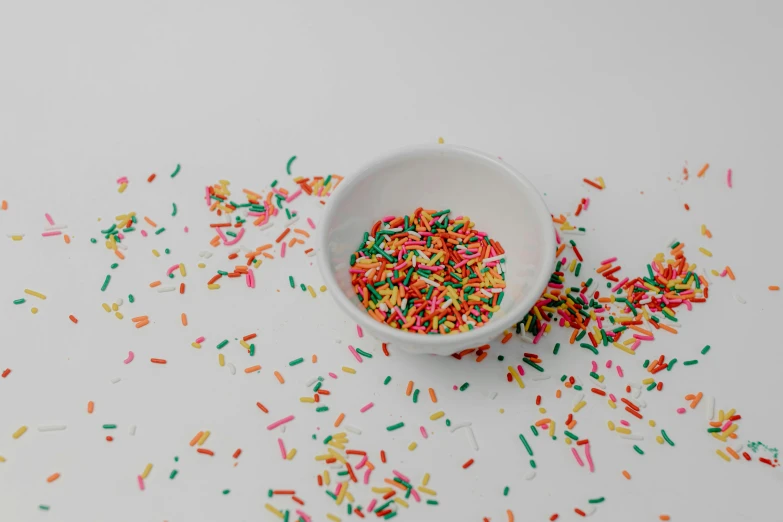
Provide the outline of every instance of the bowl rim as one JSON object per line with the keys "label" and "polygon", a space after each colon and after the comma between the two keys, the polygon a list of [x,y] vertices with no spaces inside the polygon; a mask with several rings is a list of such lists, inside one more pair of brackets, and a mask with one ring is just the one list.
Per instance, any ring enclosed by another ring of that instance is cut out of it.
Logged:
{"label": "bowl rim", "polygon": [[[520,300],[502,317],[495,317],[482,327],[452,335],[422,335],[403,331],[383,325],[355,306],[341,291],[328,259],[327,233],[349,191],[337,190],[327,201],[323,218],[320,223],[317,244],[318,266],[332,297],[346,314],[359,325],[379,339],[402,345],[415,345],[432,350],[420,353],[437,353],[439,349],[454,345],[481,345],[519,321],[533,306],[540,296],[551,276],[551,270],[554,266],[555,248],[555,231],[544,235],[544,253],[548,252],[544,264],[550,266],[550,270],[544,270],[531,283],[529,297]],[[501,159],[465,146],[446,144],[425,144],[399,148],[376,158],[365,164],[343,182],[345,188],[369,176],[380,167],[391,161],[418,154],[447,151],[477,158],[505,171],[530,194],[535,213],[542,215],[544,224],[551,220],[551,215],[540,193],[525,176]]]}

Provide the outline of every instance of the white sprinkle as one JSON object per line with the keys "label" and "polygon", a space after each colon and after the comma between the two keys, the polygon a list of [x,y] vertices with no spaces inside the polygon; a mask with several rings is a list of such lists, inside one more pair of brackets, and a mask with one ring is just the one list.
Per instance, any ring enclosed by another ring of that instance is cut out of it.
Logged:
{"label": "white sprinkle", "polygon": [[440,308],[443,309],[445,309],[449,307],[452,303],[452,299],[450,298],[449,298],[441,304]]}
{"label": "white sprinkle", "polygon": [[536,471],[532,470],[525,475],[525,480],[532,480],[536,475]]}
{"label": "white sprinkle", "polygon": [[583,512],[584,512],[586,516],[590,516],[595,513],[595,512],[597,508],[593,505],[590,505],[584,509]]}
{"label": "white sprinkle", "polygon": [[535,374],[531,374],[528,376],[530,380],[535,381],[540,381],[549,379],[552,376],[544,374],[537,373]]}
{"label": "white sprinkle", "polygon": [[231,363],[227,363],[227,365],[232,376],[236,374],[236,366]]}
{"label": "white sprinkle", "polygon": [[709,277],[706,269],[702,267],[701,269],[702,275],[707,283],[712,285],[712,281]]}
{"label": "white sprinkle", "polygon": [[575,397],[573,403],[575,405],[582,401],[584,399],[585,395],[583,392],[579,392]]}
{"label": "white sprinkle", "polygon": [[111,381],[112,384],[115,384],[121,381],[121,378],[119,377],[114,377],[116,378],[112,378]]}
{"label": "white sprinkle", "polygon": [[204,258],[207,259],[211,257],[212,255],[212,253],[207,251],[200,251],[199,254],[199,256]]}
{"label": "white sprinkle", "polygon": [[436,282],[423,276],[419,275],[419,279],[429,285],[434,287],[435,288],[439,288],[439,284]]}
{"label": "white sprinkle", "polygon": [[60,230],[67,229],[68,227],[68,225],[56,225],[54,226],[49,226],[45,227],[45,230],[48,231]]}
{"label": "white sprinkle", "polygon": [[127,246],[123,244],[119,243],[115,243],[116,247],[123,250],[127,250]]}
{"label": "white sprinkle", "polygon": [[170,292],[175,290],[175,287],[173,286],[160,286],[162,287],[158,287],[157,292],[160,293],[166,292]]}
{"label": "white sprinkle", "polygon": [[521,341],[526,343],[528,344],[532,344],[533,338],[531,337],[529,337],[523,333],[520,333],[519,337]]}
{"label": "white sprinkle", "polygon": [[466,431],[468,439],[471,444],[471,445],[475,451],[479,451],[479,447],[473,431],[471,427],[468,427]]}
{"label": "white sprinkle", "polygon": [[415,256],[413,256],[411,260],[412,266],[412,267],[416,268],[417,266],[417,257]]}
{"label": "white sprinkle", "polygon": [[492,293],[491,293],[485,289],[481,289],[480,292],[487,297],[492,297]]}
{"label": "white sprinkle", "polygon": [[632,395],[634,399],[638,399],[641,395],[641,391],[640,389],[636,389],[633,393],[633,395]]}
{"label": "white sprinkle", "polygon": [[630,440],[638,440],[636,441],[644,440],[644,437],[640,435],[634,434],[619,434],[620,438],[622,438]]}
{"label": "white sprinkle", "polygon": [[591,377],[594,381],[594,385],[602,389],[604,389],[607,387],[603,383],[591,376]]}
{"label": "white sprinkle", "polygon": [[706,402],[706,407],[705,412],[707,420],[712,420],[714,417],[714,412],[715,400],[713,396],[708,396]]}
{"label": "white sprinkle", "polygon": [[229,255],[233,254],[237,254],[240,252],[240,248],[238,247],[237,247],[230,249],[228,252]]}
{"label": "white sprinkle", "polygon": [[484,264],[491,262],[497,261],[505,258],[505,255],[503,254],[497,256],[486,258],[483,261]]}
{"label": "white sprinkle", "polygon": [[744,445],[740,443],[734,447],[733,448],[738,454],[742,452],[744,448]]}
{"label": "white sprinkle", "polygon": [[344,426],[346,430],[347,431],[356,434],[360,435],[362,432],[360,429],[355,427],[351,425],[345,424]]}
{"label": "white sprinkle", "polygon": [[734,294],[734,298],[741,304],[746,304],[746,301],[740,295],[736,294]]}
{"label": "white sprinkle", "polygon": [[134,436],[136,432],[136,425],[131,425],[129,428],[129,434],[132,436]]}
{"label": "white sprinkle", "polygon": [[306,383],[305,384],[306,387],[310,387],[314,385],[318,380],[318,377],[315,377],[311,379]]}
{"label": "white sprinkle", "polygon": [[389,309],[385,302],[381,302],[378,308],[385,313],[389,311]]}
{"label": "white sprinkle", "polygon": [[317,253],[316,249],[312,249],[311,251],[307,253],[307,257],[314,257]]}
{"label": "white sprinkle", "polygon": [[254,251],[252,250],[247,247],[243,245],[239,245],[241,246],[239,248],[245,253],[249,253]]}
{"label": "white sprinkle", "polygon": [[421,238],[421,235],[417,232],[413,231],[409,231],[408,234],[413,236],[417,238]]}
{"label": "white sprinkle", "polygon": [[296,216],[291,219],[291,220],[287,222],[285,226],[288,227],[289,227],[294,224],[299,220],[299,216]]}
{"label": "white sprinkle", "polygon": [[65,430],[67,426],[63,425],[48,425],[44,426],[40,426],[37,428],[39,432],[60,431]]}
{"label": "white sprinkle", "polygon": [[491,392],[489,396],[490,401],[491,400],[493,400],[497,397],[498,393],[499,392]]}
{"label": "white sprinkle", "polygon": [[453,433],[457,430],[463,428],[471,426],[473,424],[470,422],[462,422],[464,423],[455,424],[450,427],[450,432]]}
{"label": "white sprinkle", "polygon": [[123,305],[124,303],[123,297],[122,299],[121,297],[115,300],[115,304],[119,305],[118,306],[118,307]]}
{"label": "white sprinkle", "polygon": [[263,231],[269,229],[273,226],[273,222],[269,222],[259,227],[259,230]]}
{"label": "white sprinkle", "polygon": [[560,230],[560,234],[565,235],[585,235],[586,233],[585,231],[581,231],[577,229],[573,229],[575,230]]}
{"label": "white sprinkle", "polygon": [[408,298],[406,296],[401,302],[400,308],[403,310],[406,308],[408,302]]}
{"label": "white sprinkle", "polygon": [[647,406],[647,404],[645,400],[641,398],[639,398],[637,402],[638,402],[638,405],[642,408],[646,408]]}

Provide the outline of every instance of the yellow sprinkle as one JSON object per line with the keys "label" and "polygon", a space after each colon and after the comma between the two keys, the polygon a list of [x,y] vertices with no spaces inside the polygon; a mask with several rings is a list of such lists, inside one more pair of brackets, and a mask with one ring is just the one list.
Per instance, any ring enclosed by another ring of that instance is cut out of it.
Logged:
{"label": "yellow sprinkle", "polygon": [[215,283],[211,284],[208,284],[208,289],[212,290],[216,290],[220,288],[220,285]]}
{"label": "yellow sprinkle", "polygon": [[2,456],[0,456],[0,463],[5,462],[6,462],[6,459]]}
{"label": "yellow sprinkle", "polygon": [[598,381],[602,383],[603,383],[605,377],[603,376],[605,375],[599,375]]}
{"label": "yellow sprinkle", "polygon": [[294,448],[292,448],[288,453],[286,457],[286,459],[290,461],[291,460],[294,458],[297,452],[298,451]]}
{"label": "yellow sprinkle", "polygon": [[552,437],[554,436],[555,430],[555,421],[551,421],[549,427],[549,436]]}
{"label": "yellow sprinkle", "polygon": [[202,269],[206,267],[207,266],[203,263],[198,263],[198,268]]}
{"label": "yellow sprinkle", "polygon": [[[308,285],[307,288],[307,289],[313,298],[317,297],[316,296],[316,293],[312,286]],[[397,288],[396,286],[395,289]]]}
{"label": "yellow sprinkle", "polygon": [[659,444],[663,444],[664,442],[664,438],[663,440],[662,436],[658,435],[657,437],[656,435],[656,440]]}
{"label": "yellow sprinkle", "polygon": [[622,434],[630,434],[632,433],[631,430],[623,427],[616,427],[615,431]]}
{"label": "yellow sprinkle", "polygon": [[37,314],[38,312],[38,308],[34,307],[31,308],[31,313],[33,314]]}
{"label": "yellow sprinkle", "polygon": [[119,186],[118,191],[119,193],[123,193],[127,187],[127,183],[123,183]]}
{"label": "yellow sprinkle", "polygon": [[350,367],[344,366],[342,367],[342,371],[347,372],[345,373],[355,374],[356,372],[356,370]]}
{"label": "yellow sprinkle", "polygon": [[713,254],[708,250],[702,247],[700,247],[699,250],[700,252],[709,257],[712,257]]}
{"label": "yellow sprinkle", "polygon": [[218,359],[219,364],[222,368],[225,364],[225,359],[223,354],[221,353],[220,352]]}
{"label": "yellow sprinkle", "polygon": [[711,273],[715,276],[718,277],[720,276],[720,272],[716,271],[715,269],[711,269]]}
{"label": "yellow sprinkle", "polygon": [[201,347],[202,346],[198,343],[195,342],[191,343],[191,346],[195,348],[200,349]]}
{"label": "yellow sprinkle", "polygon": [[611,431],[615,430],[615,425],[611,420],[609,421],[608,422],[608,427],[610,431]]}
{"label": "yellow sprinkle", "polygon": [[643,379],[642,382],[643,384],[648,385],[655,381],[654,380],[653,378],[645,378],[647,379]]}
{"label": "yellow sprinkle", "polygon": [[324,472],[323,476],[325,485],[330,485],[330,476],[328,470],[324,470]]}
{"label": "yellow sprinkle", "polygon": [[118,311],[119,307],[118,307],[117,303],[112,303],[111,307],[112,311]]}
{"label": "yellow sprinkle", "polygon": [[181,275],[181,276],[185,277],[186,275],[186,269],[184,264],[180,262],[179,267],[179,271]]}
{"label": "yellow sprinkle", "polygon": [[512,366],[508,366],[508,369],[512,376],[519,386],[520,388],[524,388],[525,387],[523,382],[517,370]]}
{"label": "yellow sprinkle", "polygon": [[327,288],[325,285],[322,285],[319,289],[319,291],[323,293],[324,292],[328,289]]}
{"label": "yellow sprinkle", "polygon": [[102,306],[104,310],[108,313],[112,312],[110,306],[106,303],[102,303]]}
{"label": "yellow sprinkle", "polygon": [[728,418],[732,417],[736,412],[737,411],[733,408],[726,412],[725,417]]}
{"label": "yellow sprinkle", "polygon": [[581,409],[586,405],[586,402],[585,401],[581,401],[574,406],[572,411],[575,413],[579,411]]}
{"label": "yellow sprinkle", "polygon": [[144,479],[146,479],[152,469],[153,466],[152,463],[148,463],[143,472],[140,476]]}
{"label": "yellow sprinkle", "polygon": [[500,414],[503,414],[505,412],[504,408],[500,408],[499,411]]}
{"label": "yellow sprinkle", "polygon": [[247,350],[250,350],[250,347],[242,338],[239,342],[241,346]]}
{"label": "yellow sprinkle", "polygon": [[202,446],[208,438],[210,435],[210,431],[206,430],[208,431],[204,431],[204,432],[200,438],[197,443],[198,446]]}
{"label": "yellow sprinkle", "polygon": [[[427,486],[428,483],[430,478],[430,474],[429,473],[425,473],[422,479],[422,486]],[[423,491],[426,493],[427,493],[427,491]]]}
{"label": "yellow sprinkle", "polygon": [[411,451],[415,450],[417,446],[417,444],[414,440],[414,442],[411,442],[408,447],[408,450]]}
{"label": "yellow sprinkle", "polygon": [[22,240],[24,236],[20,235],[13,235],[12,234],[11,239],[15,241],[20,241]]}
{"label": "yellow sprinkle", "polygon": [[394,497],[395,502],[401,505],[406,508],[410,507],[409,506],[408,503],[401,498],[399,497]]}
{"label": "yellow sprinkle", "polygon": [[352,503],[356,502],[351,492],[347,492],[346,495],[347,500]]}
{"label": "yellow sprinkle", "polygon": [[159,252],[155,249],[154,250],[153,248],[152,253],[155,257],[159,257],[160,256]]}
{"label": "yellow sprinkle", "polygon": [[723,432],[723,434],[724,438],[728,437],[738,429],[739,425],[737,424],[733,424]]}
{"label": "yellow sprinkle", "polygon": [[723,410],[719,410],[718,415],[718,420],[719,422],[723,422],[725,418],[725,414]]}
{"label": "yellow sprinkle", "polygon": [[574,258],[568,268],[569,272],[574,272],[577,260],[578,259]]}
{"label": "yellow sprinkle", "polygon": [[723,451],[719,449],[715,451],[721,458],[728,462],[730,461],[730,457],[723,452]]}
{"label": "yellow sprinkle", "polygon": [[300,397],[300,402],[305,403],[314,403],[315,401],[313,397]]}
{"label": "yellow sprinkle", "polygon": [[[284,514],[272,506],[271,504],[267,503],[266,505],[265,503],[265,508],[272,513],[276,515],[280,518],[282,519],[284,518]],[[339,522],[339,519],[337,519],[337,522]]]}
{"label": "yellow sprinkle", "polygon": [[444,144],[445,142],[443,138],[441,137],[438,138],[438,143],[440,144]]}
{"label": "yellow sprinkle", "polygon": [[342,487],[340,488],[340,492],[337,497],[336,502],[337,505],[341,505],[343,501],[348,489],[349,483],[350,482],[346,481],[342,483]]}
{"label": "yellow sprinkle", "polygon": [[436,496],[437,494],[436,492],[424,486],[420,486],[416,489],[421,492],[432,496]]}
{"label": "yellow sprinkle", "polygon": [[328,514],[326,515],[328,519],[334,522],[341,522],[341,519],[338,517],[330,513],[326,513]]}
{"label": "yellow sprinkle", "polygon": [[656,426],[656,422],[652,419],[648,421],[649,426],[654,427]]}
{"label": "yellow sprinkle", "polygon": [[542,407],[541,408],[540,406],[539,411],[541,414],[545,414],[546,413],[546,409]]}
{"label": "yellow sprinkle", "polygon": [[381,487],[383,488],[376,487],[372,487],[371,490],[375,493],[376,493],[384,495],[392,491],[392,488],[388,487]]}
{"label": "yellow sprinkle", "polygon": [[331,456],[332,456],[341,463],[346,464],[347,462],[343,456],[341,454],[330,448],[327,448]]}
{"label": "yellow sprinkle", "polygon": [[27,426],[21,426],[20,428],[13,433],[12,438],[17,439],[23,435],[27,430]]}
{"label": "yellow sprinkle", "polygon": [[118,319],[122,320],[124,316],[118,310],[116,313],[115,311],[115,315]]}
{"label": "yellow sprinkle", "polygon": [[612,344],[617,348],[631,355],[635,355],[634,351],[621,344],[617,342],[613,342]]}
{"label": "yellow sprinkle", "polygon": [[570,445],[572,442],[572,440],[570,438],[566,437],[564,437],[564,441],[566,445]]}
{"label": "yellow sprinkle", "polygon": [[347,442],[347,433],[345,432],[338,432],[340,433],[333,434],[333,440],[343,440]]}
{"label": "yellow sprinkle", "polygon": [[609,406],[613,409],[616,409],[616,403],[610,399],[608,401]]}

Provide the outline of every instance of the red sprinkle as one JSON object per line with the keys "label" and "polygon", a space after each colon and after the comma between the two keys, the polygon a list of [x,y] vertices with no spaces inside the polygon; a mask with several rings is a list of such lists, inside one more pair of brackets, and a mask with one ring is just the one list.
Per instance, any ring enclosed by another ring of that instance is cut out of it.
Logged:
{"label": "red sprinkle", "polygon": [[474,459],[471,458],[462,465],[463,470],[464,469],[466,469],[469,467],[474,463]]}
{"label": "red sprinkle", "polygon": [[234,453],[233,456],[234,459],[238,458],[242,452],[242,450],[238,448]]}
{"label": "red sprinkle", "polygon": [[2,378],[6,378],[11,372],[11,370],[12,369],[8,368],[4,370],[2,374]]}

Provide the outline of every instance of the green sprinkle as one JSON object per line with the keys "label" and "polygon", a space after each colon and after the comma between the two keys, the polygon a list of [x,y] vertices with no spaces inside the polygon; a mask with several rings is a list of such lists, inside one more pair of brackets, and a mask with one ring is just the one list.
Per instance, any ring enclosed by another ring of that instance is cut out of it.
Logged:
{"label": "green sprinkle", "polygon": [[286,166],[286,170],[288,175],[291,175],[291,166],[292,164],[296,159],[297,158],[294,154],[288,161]]}
{"label": "green sprinkle", "polygon": [[504,489],[503,494],[504,496],[508,496],[509,491],[509,487],[507,485]]}
{"label": "green sprinkle", "polygon": [[633,448],[638,454],[643,455],[644,455],[644,451],[636,445],[634,445]]}
{"label": "green sprinkle", "polygon": [[544,372],[543,368],[526,357],[524,357],[522,361],[531,366],[540,372]]}
{"label": "green sprinkle", "polygon": [[273,181],[270,186],[273,188],[277,185],[278,181],[279,180],[273,180]]}
{"label": "green sprinkle", "polygon": [[703,355],[707,354],[711,348],[711,346],[710,345],[706,345],[701,351],[702,356]]}
{"label": "green sprinkle", "polygon": [[414,403],[417,403],[420,390],[419,389],[415,389],[413,393],[412,399]]}
{"label": "green sprinkle", "polygon": [[98,242],[97,241],[95,238],[90,238],[90,242],[94,244]]}
{"label": "green sprinkle", "polygon": [[384,381],[384,385],[388,385],[391,380],[391,376],[387,376]]}
{"label": "green sprinkle", "polygon": [[531,459],[529,462],[531,467],[534,469],[537,467],[535,460]]}
{"label": "green sprinkle", "polygon": [[575,435],[569,431],[566,430],[565,429],[564,434],[573,440],[577,441],[578,440],[579,440],[578,436]]}
{"label": "green sprinkle", "polygon": [[656,388],[657,384],[656,382],[652,382],[646,389],[649,391],[651,391]]}
{"label": "green sprinkle", "polygon": [[227,235],[231,237],[236,237],[236,233],[230,230],[228,230],[224,233]]}
{"label": "green sprinkle", "polygon": [[671,446],[673,446],[675,445],[673,441],[669,438],[665,431],[666,430],[661,430],[661,432],[662,436],[667,443]]}
{"label": "green sprinkle", "polygon": [[460,392],[461,391],[465,391],[469,386],[469,383],[467,382],[464,383],[464,384],[459,387]]}
{"label": "green sprinkle", "polygon": [[560,343],[556,343],[555,348],[554,346],[553,354],[556,355],[558,354],[560,347]]}
{"label": "green sprinkle", "polygon": [[295,288],[295,284],[293,276],[289,276],[289,283],[291,287],[291,288]]}
{"label": "green sprinkle", "polygon": [[[525,447],[526,450],[531,458],[533,455],[533,451],[523,434],[520,434],[519,437]],[[537,436],[537,433],[534,426],[530,426],[534,431],[534,432]]]}
{"label": "green sprinkle", "polygon": [[597,380],[599,380],[600,376],[596,373],[591,371],[589,374],[592,377]]}
{"label": "green sprinkle", "polygon": [[709,433],[715,433],[720,432],[722,431],[720,427],[711,427],[713,428],[708,428],[707,431]]}
{"label": "green sprinkle", "polygon": [[426,503],[430,505],[438,505],[438,501],[429,499],[431,500],[427,500]]}
{"label": "green sprinkle", "polygon": [[503,355],[499,355],[497,358],[498,361],[502,361],[504,360],[504,356]]}
{"label": "green sprinkle", "polygon": [[178,470],[175,469],[171,471],[169,479],[174,479],[178,473]]}
{"label": "green sprinkle", "polygon": [[697,360],[687,360],[689,361],[684,361],[683,364],[687,366],[698,364],[699,361]]}
{"label": "green sprinkle", "polygon": [[335,501],[337,498],[337,496],[335,494],[328,490],[326,490],[326,494],[333,498]]}
{"label": "green sprinkle", "polygon": [[129,293],[128,298],[129,303],[133,303],[135,302],[135,298],[131,293],[130,295]]}
{"label": "green sprinkle", "polygon": [[119,266],[118,263],[113,263],[110,267],[111,269],[115,269]]}
{"label": "green sprinkle", "polygon": [[171,250],[168,248],[167,247],[164,251],[164,253],[168,255],[169,254],[171,253]]}
{"label": "green sprinkle", "polygon": [[356,352],[363,356],[368,358],[372,358],[373,357],[372,354],[358,348],[355,348]]}
{"label": "green sprinkle", "polygon": [[268,491],[268,497],[271,498],[273,497],[273,491],[274,490],[270,489]]}
{"label": "green sprinkle", "polygon": [[230,490],[228,489],[226,489],[221,492],[223,493],[221,494],[226,495],[230,493]]}
{"label": "green sprinkle", "polygon": [[172,213],[172,217],[177,215],[177,207],[176,203],[172,203],[173,207]]}
{"label": "green sprinkle", "polygon": [[447,420],[446,418],[445,423],[447,427],[451,426],[451,422],[448,418]]}
{"label": "green sprinkle", "polygon": [[307,291],[307,289],[304,283],[300,284],[300,287],[303,292],[306,291]]}
{"label": "green sprinkle", "polygon": [[594,353],[596,355],[600,354],[599,353],[595,347],[594,347],[590,344],[584,343],[580,343],[580,347],[587,349]]}
{"label": "green sprinkle", "polygon": [[326,445],[333,439],[332,435],[329,435],[324,439],[323,444]]}
{"label": "green sprinkle", "polygon": [[117,427],[117,425],[115,424],[105,424],[101,427],[104,429],[116,429]]}
{"label": "green sprinkle", "polygon": [[386,427],[387,431],[393,431],[398,429],[404,426],[404,422],[399,422],[399,423],[392,425]]}
{"label": "green sprinkle", "polygon": [[534,436],[538,436],[538,432],[537,428],[533,425],[530,426],[532,433],[533,431]]}
{"label": "green sprinkle", "polygon": [[324,412],[329,410],[328,406],[323,406],[316,408],[315,412]]}
{"label": "green sprinkle", "polygon": [[576,391],[581,391],[583,389],[581,385],[573,385],[573,389],[578,390]]}
{"label": "green sprinkle", "polygon": [[217,349],[221,349],[227,345],[229,341],[227,339],[222,341],[216,346]]}
{"label": "green sprinkle", "polygon": [[21,298],[13,301],[13,304],[17,305],[22,304],[26,302],[26,299],[22,298]]}
{"label": "green sprinkle", "polygon": [[101,289],[102,292],[105,291],[108,286],[111,279],[111,275],[107,275]]}
{"label": "green sprinkle", "polygon": [[180,168],[181,168],[180,164],[177,164],[176,168],[172,174],[171,173],[170,177],[173,178],[180,172]]}
{"label": "green sprinkle", "polygon": [[161,233],[165,231],[165,229],[166,228],[162,227],[155,231],[155,235],[159,235]]}
{"label": "green sprinkle", "polygon": [[46,511],[50,510],[50,506],[46,505],[40,505],[38,506],[40,510]]}
{"label": "green sprinkle", "polygon": [[384,520],[388,520],[398,515],[396,511],[393,511],[385,516],[384,515]]}
{"label": "green sprinkle", "polygon": [[650,360],[648,359],[646,360],[645,360],[643,364],[643,368],[647,368],[649,366],[650,362]]}
{"label": "green sprinkle", "polygon": [[313,389],[313,392],[317,392],[322,386],[323,383],[320,381],[318,381],[315,385]]}
{"label": "green sprinkle", "polygon": [[587,502],[591,504],[596,504],[604,502],[605,498],[603,497],[597,497],[599,498],[587,500],[589,501]]}
{"label": "green sprinkle", "polygon": [[300,357],[300,358],[293,360],[289,362],[289,366],[295,366],[303,362],[304,360],[304,359]]}

